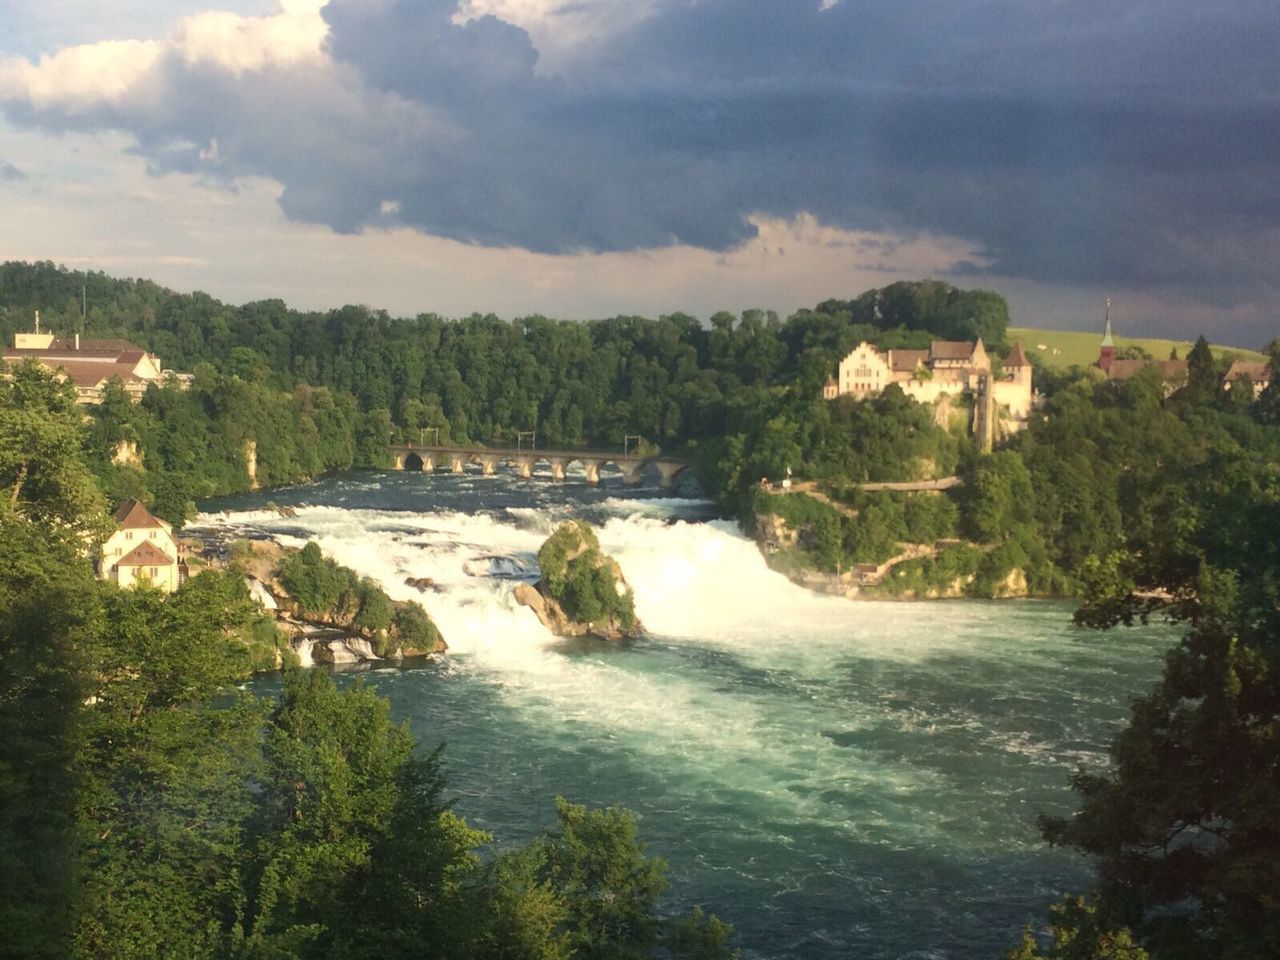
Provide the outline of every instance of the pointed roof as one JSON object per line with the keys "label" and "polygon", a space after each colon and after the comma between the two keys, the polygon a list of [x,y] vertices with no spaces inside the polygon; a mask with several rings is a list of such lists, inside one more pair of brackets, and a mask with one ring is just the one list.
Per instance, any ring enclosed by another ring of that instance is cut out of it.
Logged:
{"label": "pointed roof", "polygon": [[1269,361],[1251,361],[1235,360],[1224,377],[1225,382],[1233,382],[1247,377],[1256,384],[1271,381],[1271,371]]}
{"label": "pointed roof", "polygon": [[165,524],[153,515],[135,498],[128,498],[118,507],[113,516],[120,529],[144,529],[165,528]]}
{"label": "pointed roof", "polygon": [[1100,346],[1105,347],[1114,347],[1114,342],[1110,317],[1110,301],[1108,298],[1107,304],[1104,334]]}
{"label": "pointed roof", "polygon": [[145,540],[116,562],[116,566],[167,566],[174,562],[165,551],[149,540]]}
{"label": "pointed roof", "polygon": [[1004,363],[1005,367],[1016,367],[1029,366],[1030,364],[1021,346],[1020,341],[1015,341],[1013,347]]}

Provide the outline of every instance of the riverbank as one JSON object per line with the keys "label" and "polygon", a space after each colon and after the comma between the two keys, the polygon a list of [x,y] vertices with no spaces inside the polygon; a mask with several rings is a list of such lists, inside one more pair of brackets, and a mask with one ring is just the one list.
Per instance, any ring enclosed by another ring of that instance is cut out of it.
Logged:
{"label": "riverbank", "polygon": [[1031,591],[1025,570],[1015,564],[1005,564],[993,574],[991,556],[999,547],[994,544],[976,544],[957,539],[940,540],[929,543],[899,543],[899,552],[878,563],[853,564],[849,569],[834,572],[817,569],[804,545],[811,532],[792,524],[777,514],[759,513],[754,516],[750,535],[770,568],[788,578],[792,583],[817,593],[861,601],[923,601],[949,599],[1067,599],[1059,595]]}

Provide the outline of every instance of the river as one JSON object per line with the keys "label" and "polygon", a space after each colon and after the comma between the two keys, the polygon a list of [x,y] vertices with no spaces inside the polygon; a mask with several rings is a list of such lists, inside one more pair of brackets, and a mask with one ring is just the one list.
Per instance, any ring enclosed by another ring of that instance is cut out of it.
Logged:
{"label": "river", "polygon": [[[409,724],[423,750],[442,743],[458,811],[505,843],[523,842],[553,822],[555,795],[591,805],[625,805],[636,812],[648,848],[671,864],[670,909],[698,902],[733,924],[747,958],[998,959],[1060,893],[1088,885],[1087,864],[1038,840],[1036,814],[1071,810],[1070,772],[1105,763],[1105,745],[1126,720],[1129,700],[1151,687],[1171,634],[1155,627],[1094,634],[1071,628],[1069,605],[1045,602],[856,603],[809,593],[768,570],[757,549],[686,485],[681,496],[664,496],[655,488],[625,489],[609,476],[601,487],[509,477],[367,473],[337,476],[311,485],[207,503],[197,524],[300,544],[311,538],[339,561],[380,580],[393,598],[422,600],[452,648],[448,656],[419,670],[373,669],[362,674]],[[558,522],[570,517],[589,519],[633,586],[647,638],[622,648],[560,642],[510,597],[518,578],[536,576],[536,549]],[[438,590],[423,594],[403,581],[430,576]],[[297,510],[292,518],[264,508],[268,500]],[[256,687],[271,693],[279,681],[265,677]]]}

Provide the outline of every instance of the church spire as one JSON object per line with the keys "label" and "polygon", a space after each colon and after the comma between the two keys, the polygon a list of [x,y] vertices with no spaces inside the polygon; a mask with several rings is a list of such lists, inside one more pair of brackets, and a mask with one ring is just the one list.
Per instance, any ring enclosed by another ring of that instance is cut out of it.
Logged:
{"label": "church spire", "polygon": [[1098,367],[1108,373],[1115,359],[1115,349],[1110,316],[1110,310],[1111,302],[1109,297],[1106,301],[1106,316],[1104,334],[1100,346],[1099,358],[1097,362]]}

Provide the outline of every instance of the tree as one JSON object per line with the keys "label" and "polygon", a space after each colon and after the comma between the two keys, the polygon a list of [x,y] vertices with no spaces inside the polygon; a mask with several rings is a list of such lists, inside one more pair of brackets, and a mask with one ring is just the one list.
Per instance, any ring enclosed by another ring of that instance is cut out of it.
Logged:
{"label": "tree", "polygon": [[1188,379],[1186,389],[1191,399],[1196,402],[1202,402],[1217,395],[1220,377],[1206,338],[1201,334],[1187,357]]}
{"label": "tree", "polygon": [[1047,952],[1040,952],[1031,929],[1026,932],[1019,947],[1008,953],[1009,960],[1150,960],[1148,953],[1134,943],[1131,932],[1126,929],[1113,930],[1103,926],[1096,907],[1080,897],[1067,897],[1051,908],[1051,943]]}
{"label": "tree", "polygon": [[658,941],[660,928],[656,915],[657,897],[667,886],[665,862],[647,855],[638,837],[634,815],[621,808],[590,810],[557,797],[558,830],[543,837],[538,846],[545,858],[544,877],[567,905],[566,934],[574,956],[583,960],[622,960],[645,957]]}
{"label": "tree", "polygon": [[80,410],[70,384],[61,382],[30,359],[12,368],[11,377],[0,378],[0,509],[37,522],[60,526],[92,538],[104,534],[106,521],[104,500],[83,459],[84,436]]}
{"label": "tree", "polygon": [[1099,903],[1111,922],[1132,927],[1159,956],[1203,960],[1271,956],[1280,953],[1280,904],[1271,892],[1280,887],[1280,690],[1275,665],[1280,643],[1280,555],[1273,546],[1280,535],[1280,481],[1270,466],[1239,450],[1231,457],[1217,455],[1187,469],[1186,483],[1171,484],[1180,506],[1162,508],[1166,521],[1143,549],[1114,556],[1113,575],[1097,577],[1098,591],[1080,613],[1081,622],[1103,626],[1164,613],[1189,626],[1186,635],[1168,658],[1162,679],[1153,692],[1135,703],[1130,724],[1113,742],[1109,772],[1077,774],[1072,783],[1084,802],[1077,816],[1045,820],[1045,837],[1088,853],[1098,866]]}
{"label": "tree", "polygon": [[75,769],[81,734],[81,709],[90,687],[90,672],[81,647],[97,622],[96,588],[89,565],[75,541],[58,528],[46,529],[0,510],[0,731],[0,874],[4,894],[0,898],[0,958],[35,960],[62,958],[69,954],[81,873],[75,816],[80,780]]}

